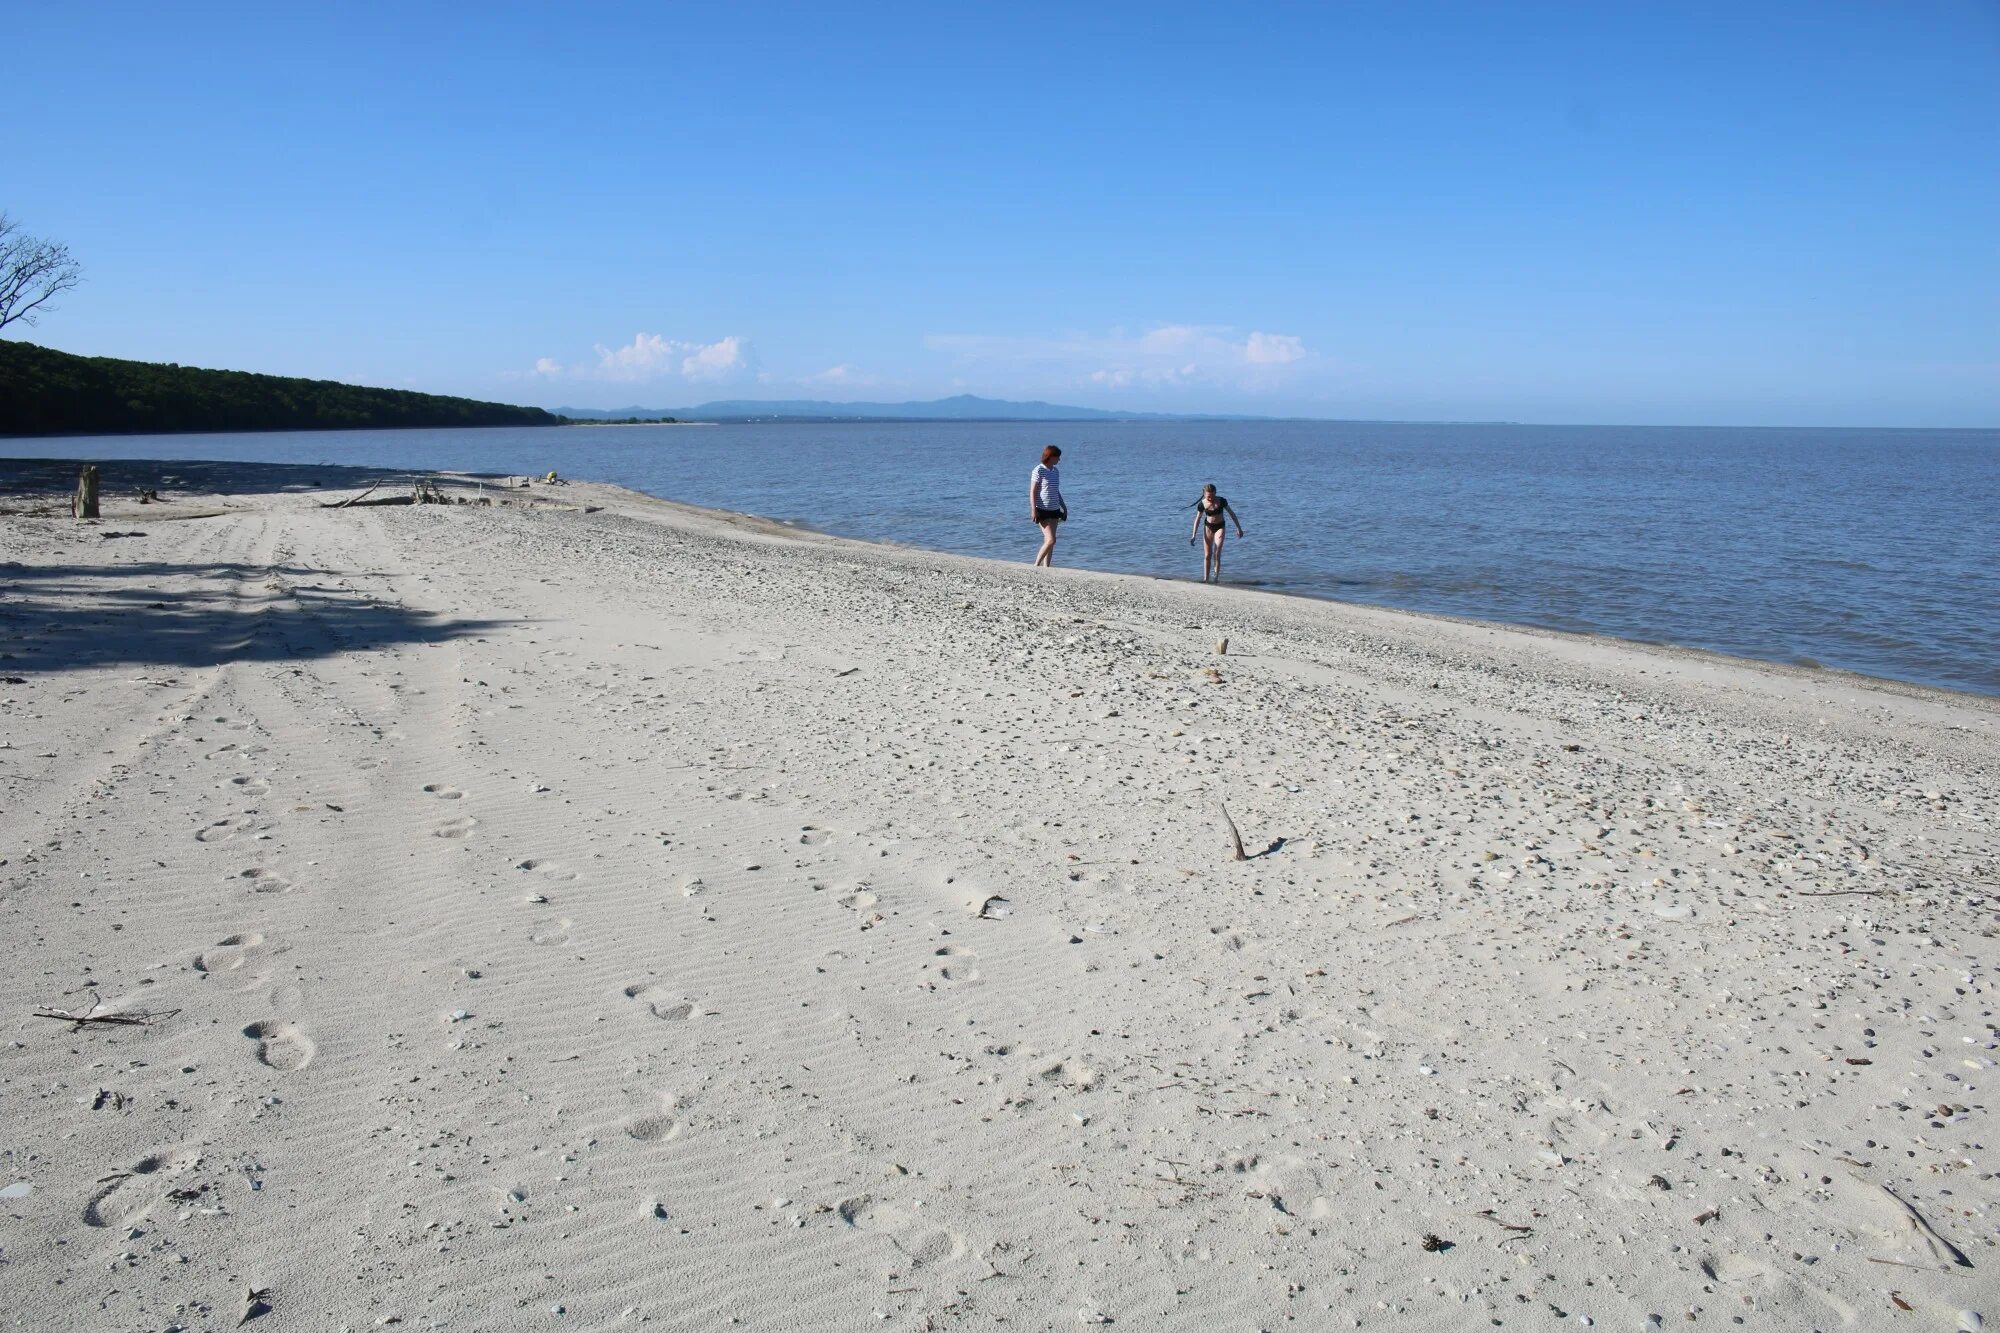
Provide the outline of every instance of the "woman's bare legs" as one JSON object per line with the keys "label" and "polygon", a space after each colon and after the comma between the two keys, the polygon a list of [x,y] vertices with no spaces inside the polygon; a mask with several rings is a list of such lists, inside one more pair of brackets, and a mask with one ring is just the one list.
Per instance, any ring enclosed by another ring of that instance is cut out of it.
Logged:
{"label": "woman's bare legs", "polygon": [[1223,529],[1214,527],[1205,534],[1204,543],[1204,581],[1220,582],[1222,569],[1222,559],[1225,536]]}
{"label": "woman's bare legs", "polygon": [[1057,539],[1057,524],[1054,520],[1039,524],[1043,532],[1043,540],[1034,563],[1038,567],[1052,567],[1052,559]]}

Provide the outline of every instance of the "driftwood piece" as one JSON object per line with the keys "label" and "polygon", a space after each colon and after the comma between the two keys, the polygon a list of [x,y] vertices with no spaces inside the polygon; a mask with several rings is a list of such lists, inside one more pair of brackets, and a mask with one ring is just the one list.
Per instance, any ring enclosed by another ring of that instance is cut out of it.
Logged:
{"label": "driftwood piece", "polygon": [[244,1296],[245,1308],[236,1327],[241,1327],[255,1319],[272,1312],[271,1292],[269,1288],[247,1288]]}
{"label": "driftwood piece", "polygon": [[76,491],[72,499],[72,516],[76,519],[95,519],[100,517],[99,493],[99,470],[96,464],[84,464],[81,470]]}
{"label": "driftwood piece", "polygon": [[379,487],[381,483],[378,481],[359,494],[331,507],[338,508],[348,507],[363,499]]}
{"label": "driftwood piece", "polygon": [[[1973,1264],[1965,1254],[1933,1228],[1912,1205],[1886,1186],[1849,1171],[1848,1175],[1865,1186],[1871,1186],[1891,1201],[1901,1215],[1907,1231],[1915,1237],[1936,1269],[1948,1271],[1952,1267],[1972,1268]],[[1898,1263],[1892,1260],[1876,1260],[1885,1263]]]}
{"label": "driftwood piece", "polygon": [[1498,1216],[1496,1210],[1486,1209],[1479,1212],[1475,1215],[1511,1233],[1524,1234],[1531,1234],[1535,1228],[1526,1224],[1516,1224],[1505,1221]]}
{"label": "driftwood piece", "polygon": [[169,1018],[179,1013],[179,1009],[156,1011],[136,1010],[100,1013],[101,1000],[93,993],[91,1008],[80,1012],[72,1012],[52,1008],[34,1011],[32,1016],[72,1023],[72,1032],[91,1025],[106,1026],[146,1026]]}
{"label": "driftwood piece", "polygon": [[1226,804],[1218,803],[1222,819],[1227,829],[1232,850],[1232,859],[1236,861],[1248,860],[1238,829],[1226,808]]}

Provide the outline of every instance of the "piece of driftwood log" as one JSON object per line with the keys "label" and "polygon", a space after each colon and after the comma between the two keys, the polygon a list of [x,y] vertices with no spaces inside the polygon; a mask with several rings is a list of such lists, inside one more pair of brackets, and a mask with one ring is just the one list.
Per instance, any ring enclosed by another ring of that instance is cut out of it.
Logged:
{"label": "piece of driftwood log", "polygon": [[100,517],[99,493],[99,470],[96,464],[83,464],[75,493],[72,499],[72,516],[76,519],[95,519]]}
{"label": "piece of driftwood log", "polygon": [[1219,808],[1229,836],[1233,860],[1239,861],[1248,860],[1238,829],[1226,808],[1226,804],[1219,803]]}
{"label": "piece of driftwood log", "polygon": [[363,499],[379,487],[381,483],[378,481],[359,494],[331,507],[338,508],[348,507]]}

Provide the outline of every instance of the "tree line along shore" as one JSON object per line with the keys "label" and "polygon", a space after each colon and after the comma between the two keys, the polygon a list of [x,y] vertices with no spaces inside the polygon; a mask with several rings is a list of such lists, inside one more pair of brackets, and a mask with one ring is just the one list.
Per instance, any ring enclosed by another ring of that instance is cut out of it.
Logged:
{"label": "tree line along shore", "polygon": [[568,424],[568,419],[542,409],[402,390],[357,386],[337,382],[70,354],[23,342],[0,340],[0,435],[110,434],[495,426],[555,426]]}

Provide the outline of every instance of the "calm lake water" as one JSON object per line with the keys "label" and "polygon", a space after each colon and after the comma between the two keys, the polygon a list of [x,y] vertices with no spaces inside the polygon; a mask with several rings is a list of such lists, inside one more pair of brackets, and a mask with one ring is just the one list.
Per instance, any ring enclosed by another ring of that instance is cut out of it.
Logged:
{"label": "calm lake water", "polygon": [[2000,695],[2000,431],[1566,427],[1303,422],[806,424],[296,433],[0,440],[0,455],[41,457],[253,460],[565,475],[609,481],[677,500],[799,521],[826,531],[1001,558],[1031,559],[1038,535],[1027,519],[1027,477],[1042,443],[1060,443],[1072,521],[1064,527],[1058,563],[1153,575],[1199,577],[1199,551],[1187,545],[1193,499],[1211,479],[1235,505],[1250,535],[1228,542],[1228,581],[1281,591],[1674,644]]}

